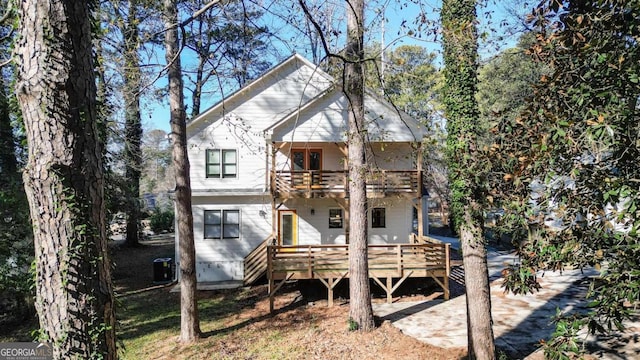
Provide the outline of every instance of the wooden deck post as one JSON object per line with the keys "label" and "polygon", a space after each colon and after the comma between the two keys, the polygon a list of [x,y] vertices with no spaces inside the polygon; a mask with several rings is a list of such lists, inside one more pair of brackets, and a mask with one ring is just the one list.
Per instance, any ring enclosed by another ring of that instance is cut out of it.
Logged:
{"label": "wooden deck post", "polygon": [[333,305],[333,299],[334,289],[337,284],[344,278],[347,276],[348,272],[346,272],[341,275],[335,278],[331,277],[328,277],[326,281],[323,278],[323,277],[316,273],[314,273],[314,276],[319,280],[327,287],[328,293],[328,307],[332,307]]}
{"label": "wooden deck post", "polygon": [[276,244],[278,240],[277,224],[278,218],[277,220],[276,200],[278,193],[277,187],[276,164],[276,160],[277,150],[272,143],[272,147],[271,160],[272,160],[270,176],[271,206],[271,213],[272,221],[271,219],[272,231],[272,235],[276,240]]}
{"label": "wooden deck post", "polygon": [[[418,236],[421,237],[424,235],[424,229],[423,225],[424,221],[423,219],[424,215],[423,200],[422,201],[423,193],[423,182],[422,173],[423,169],[422,165],[424,160],[423,159],[423,147],[422,142],[418,142],[418,152],[416,161],[417,175],[417,200],[418,198],[417,214],[418,230],[417,228]],[[428,215],[428,208],[427,211],[427,217]]]}
{"label": "wooden deck post", "polygon": [[308,278],[312,278],[313,272],[313,268],[312,263],[313,265],[312,259],[312,255],[311,246],[308,246],[307,262],[308,262],[307,266],[308,270]]}
{"label": "wooden deck post", "polygon": [[450,275],[450,244],[446,242],[445,249],[445,264],[446,268],[444,277],[443,282],[445,286],[444,295],[444,299],[449,301],[450,297],[449,279]]}
{"label": "wooden deck post", "polygon": [[273,313],[274,307],[274,289],[273,266],[272,262],[273,252],[273,247],[267,244],[267,269],[268,287],[268,291],[270,306],[270,313]]}

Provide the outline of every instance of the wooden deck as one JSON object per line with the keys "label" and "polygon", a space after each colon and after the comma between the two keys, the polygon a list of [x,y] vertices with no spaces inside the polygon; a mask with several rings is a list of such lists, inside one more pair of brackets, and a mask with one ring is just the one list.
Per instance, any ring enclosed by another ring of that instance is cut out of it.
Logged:
{"label": "wooden deck", "polygon": [[[370,245],[368,249],[369,265],[369,276],[387,292],[387,301],[391,302],[393,292],[409,277],[431,277],[443,288],[445,300],[449,298],[450,245],[439,242],[422,241],[419,243],[379,245]],[[273,311],[274,297],[276,293],[287,280],[311,279],[318,279],[327,287],[329,307],[333,305],[333,289],[341,280],[349,277],[349,267],[348,260],[349,254],[348,245],[306,245],[302,246],[267,246],[267,275],[269,283],[270,310]]]}
{"label": "wooden deck", "polygon": [[[296,197],[313,198],[324,197],[343,198],[347,197],[348,183],[348,171],[316,170],[307,171],[276,171],[274,181],[276,195],[281,198],[291,198]],[[392,194],[409,194],[413,195],[420,194],[422,180],[420,171],[407,171],[379,170],[368,173],[366,181],[368,197],[380,197]]]}

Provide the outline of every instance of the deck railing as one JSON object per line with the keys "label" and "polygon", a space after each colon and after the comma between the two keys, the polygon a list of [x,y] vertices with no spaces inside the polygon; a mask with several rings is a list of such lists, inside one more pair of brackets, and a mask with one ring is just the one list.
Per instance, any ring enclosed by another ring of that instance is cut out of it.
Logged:
{"label": "deck railing", "polygon": [[244,286],[250,285],[253,283],[266,273],[268,261],[267,260],[267,246],[274,242],[273,236],[270,236],[262,242],[244,258]]}
{"label": "deck railing", "polygon": [[[347,245],[308,245],[304,246],[268,246],[268,275],[274,279],[283,279],[287,277],[291,279],[302,279],[325,278],[342,275],[349,270],[348,262],[349,254]],[[369,245],[368,249],[369,267],[370,274],[377,277],[403,277],[409,272],[415,272],[416,276],[430,272],[448,272],[449,264],[448,249],[447,244],[428,243],[426,244],[405,244]]]}
{"label": "deck railing", "polygon": [[[306,171],[275,171],[275,191],[279,197],[345,197],[348,190],[348,172],[337,170],[308,170]],[[397,193],[418,193],[421,182],[420,172],[411,170],[406,171],[398,170],[378,170],[367,173],[366,181],[368,193],[373,195]]]}
{"label": "deck railing", "polygon": [[[450,267],[449,252],[449,244],[438,242],[423,242],[425,243],[377,245],[368,246],[369,277],[385,290],[387,297],[387,302],[391,302],[394,291],[409,277],[429,277],[433,279],[442,287],[444,298],[449,300],[449,271]],[[336,285],[343,279],[349,277],[349,254],[348,245],[328,245],[280,246],[267,246],[267,273],[269,284],[270,311],[273,312],[275,294],[286,281],[300,279],[318,279],[325,285],[328,291],[328,303],[331,307],[333,303],[333,291]]]}

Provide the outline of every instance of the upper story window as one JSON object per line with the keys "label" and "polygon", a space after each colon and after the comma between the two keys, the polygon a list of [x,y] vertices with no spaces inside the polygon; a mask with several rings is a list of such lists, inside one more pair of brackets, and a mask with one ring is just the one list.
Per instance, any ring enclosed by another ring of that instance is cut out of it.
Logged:
{"label": "upper story window", "polygon": [[206,149],[206,178],[237,178],[237,152],[233,149]]}
{"label": "upper story window", "polygon": [[240,210],[204,210],[204,239],[228,239],[239,238],[240,234]]}
{"label": "upper story window", "polygon": [[385,228],[386,226],[386,213],[385,208],[373,208],[371,214],[371,218],[372,228]]}

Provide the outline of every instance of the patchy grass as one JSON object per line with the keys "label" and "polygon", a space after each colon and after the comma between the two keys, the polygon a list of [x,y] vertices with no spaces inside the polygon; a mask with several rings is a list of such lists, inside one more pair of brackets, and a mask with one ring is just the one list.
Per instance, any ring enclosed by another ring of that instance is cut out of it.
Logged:
{"label": "patchy grass", "polygon": [[126,359],[372,359],[462,359],[467,355],[464,349],[443,349],[427,345],[404,335],[389,323],[384,323],[371,333],[348,332],[348,303],[343,301],[331,308],[327,307],[326,300],[310,301],[304,298],[294,284],[287,285],[279,291],[275,306],[277,310],[273,315],[269,314],[269,305],[266,285],[234,290],[206,291],[199,292],[199,309],[202,338],[193,344],[185,345],[178,342],[180,328],[179,294],[170,292],[169,287],[151,288],[146,291],[140,290],[151,285],[152,273],[139,266],[150,267],[154,257],[164,257],[172,249],[173,243],[169,237],[165,243],[157,239],[138,249],[115,250],[114,255],[117,266],[115,281],[117,290],[125,295],[119,296],[120,308],[118,315],[120,322],[118,334],[121,344],[121,358]]}
{"label": "patchy grass", "polygon": [[[171,254],[173,250],[173,239],[169,236],[152,238],[137,249],[114,249],[114,283],[117,295],[118,335],[120,358],[133,360],[144,359],[359,359],[462,359],[466,357],[466,349],[443,349],[427,345],[403,334],[387,321],[370,333],[348,332],[348,302],[337,300],[333,308],[328,308],[323,295],[311,300],[303,297],[295,284],[285,285],[278,293],[275,306],[277,310],[273,315],[269,314],[269,304],[266,285],[234,290],[200,291],[198,304],[202,337],[194,344],[182,344],[178,342],[180,327],[179,293],[170,292],[171,287],[153,285],[153,259]],[[29,332],[38,325],[35,322],[1,332],[11,335],[0,335],[0,342],[31,340]],[[304,294],[310,295],[305,283]]]}
{"label": "patchy grass", "polygon": [[467,354],[461,349],[443,349],[429,346],[404,335],[387,321],[370,333],[349,332],[347,324],[348,304],[343,304],[328,308],[325,301],[310,303],[304,301],[294,286],[287,288],[276,299],[276,314],[269,315],[265,285],[247,289],[219,292],[201,292],[199,302],[202,338],[193,344],[185,345],[178,343],[179,329],[178,295],[163,289],[123,297],[122,302],[128,309],[120,313],[121,327],[119,332],[123,347],[121,357],[125,359],[246,359],[395,359],[401,358],[420,359],[462,359]]}

